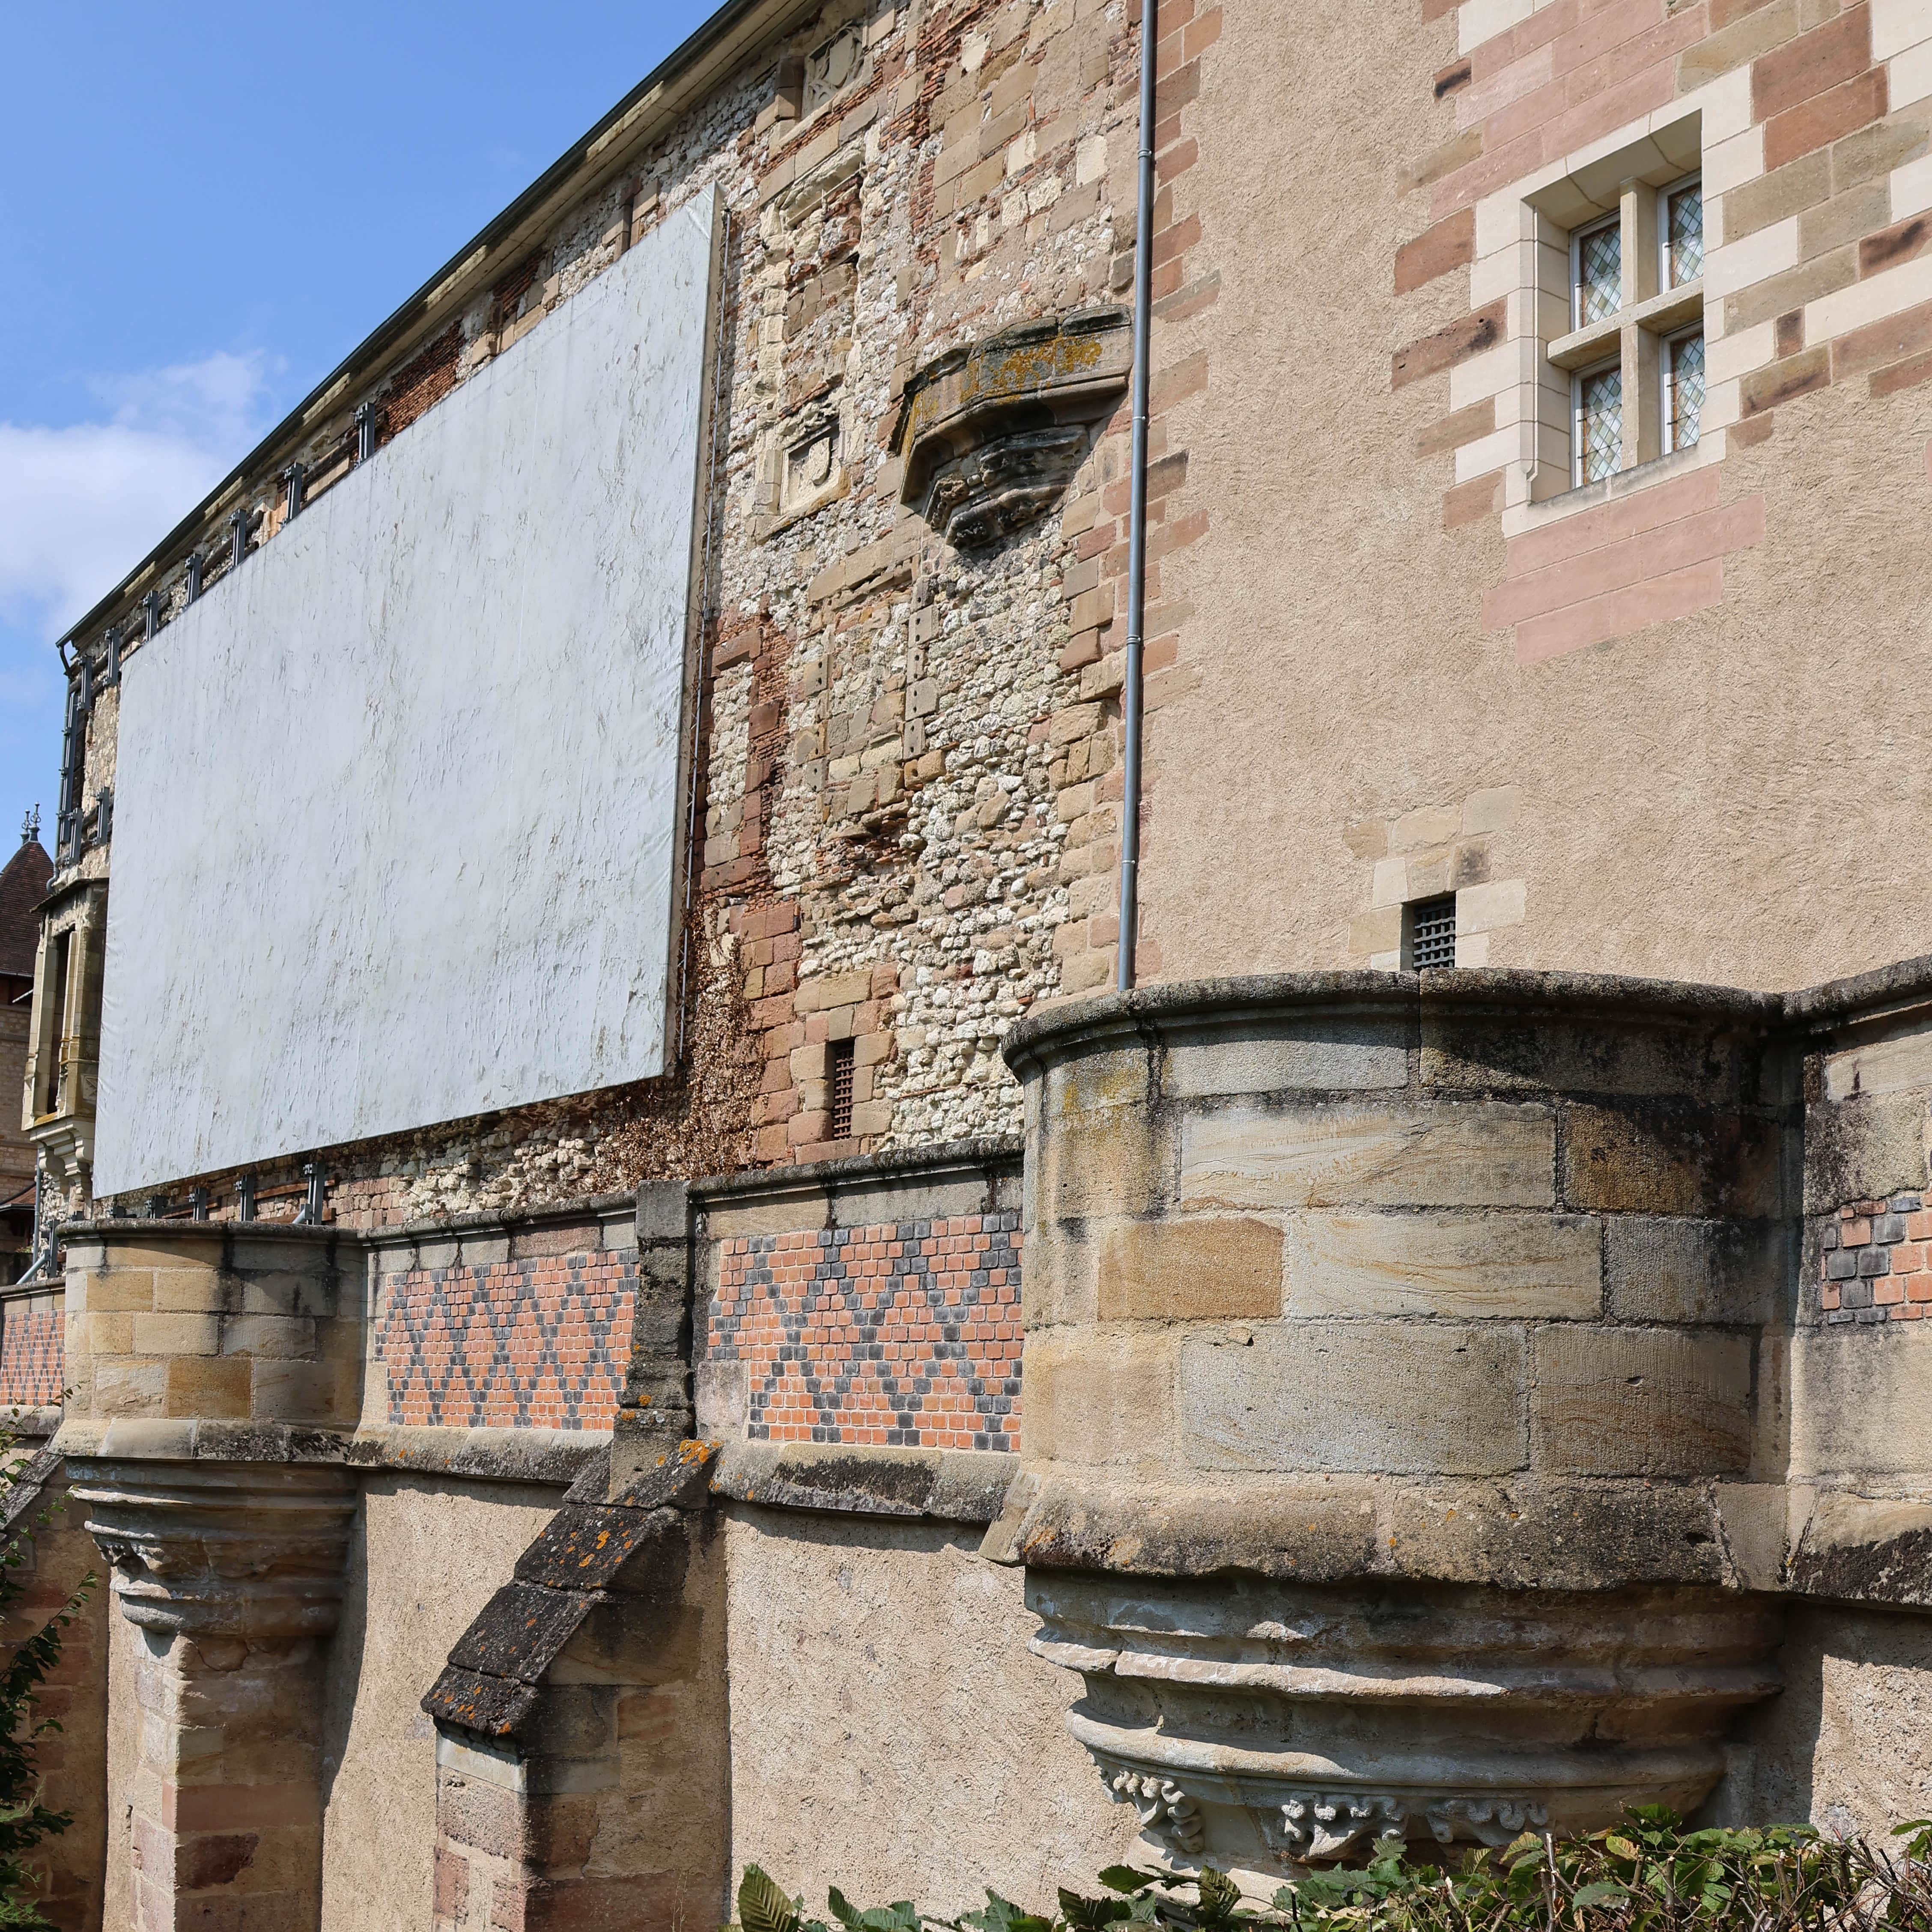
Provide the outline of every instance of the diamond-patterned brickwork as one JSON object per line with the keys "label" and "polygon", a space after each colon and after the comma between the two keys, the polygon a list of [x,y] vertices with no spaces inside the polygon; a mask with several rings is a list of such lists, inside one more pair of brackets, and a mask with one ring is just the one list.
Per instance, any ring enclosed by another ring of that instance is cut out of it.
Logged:
{"label": "diamond-patterned brickwork", "polygon": [[62,1400],[64,1382],[64,1316],[50,1305],[37,1306],[23,1300],[6,1305],[0,1332],[0,1408],[28,1408],[58,1404]]}
{"label": "diamond-patterned brickwork", "polygon": [[463,1267],[412,1270],[389,1276],[376,1352],[388,1378],[388,1420],[393,1425],[455,1426],[526,1426],[596,1430],[610,1427],[626,1379],[637,1277],[634,1253],[593,1252]]}
{"label": "diamond-patterned brickwork", "polygon": [[1018,1215],[1010,1212],[938,1220],[739,1238],[722,1244],[718,1290],[709,1311],[710,1359],[743,1361],[749,1370],[748,1432],[752,1438],[1012,1450],[1018,1446],[1021,1338]]}

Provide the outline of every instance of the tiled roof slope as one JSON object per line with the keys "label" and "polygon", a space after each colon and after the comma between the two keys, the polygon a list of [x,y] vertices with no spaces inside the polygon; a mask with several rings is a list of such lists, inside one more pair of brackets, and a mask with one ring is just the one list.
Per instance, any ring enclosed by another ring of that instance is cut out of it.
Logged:
{"label": "tiled roof slope", "polygon": [[50,856],[36,840],[23,842],[0,872],[0,973],[30,978],[34,971],[39,926],[32,910],[46,895],[54,871]]}

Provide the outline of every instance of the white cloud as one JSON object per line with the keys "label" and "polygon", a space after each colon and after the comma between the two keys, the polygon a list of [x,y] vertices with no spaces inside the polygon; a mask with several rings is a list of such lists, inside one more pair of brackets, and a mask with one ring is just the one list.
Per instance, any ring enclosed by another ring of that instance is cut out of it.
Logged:
{"label": "white cloud", "polygon": [[0,422],[0,619],[51,636],[106,593],[222,477],[260,434],[272,368],[266,357],[221,352],[196,363],[118,376],[91,378],[88,386],[110,412],[107,420],[55,428]]}

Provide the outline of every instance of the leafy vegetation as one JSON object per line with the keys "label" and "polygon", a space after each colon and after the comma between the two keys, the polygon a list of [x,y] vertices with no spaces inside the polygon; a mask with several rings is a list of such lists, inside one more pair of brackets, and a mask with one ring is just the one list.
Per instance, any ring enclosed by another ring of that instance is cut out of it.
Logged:
{"label": "leafy vegetation", "polygon": [[[13,1647],[0,1667],[0,1928],[53,1929],[38,1903],[40,1881],[28,1862],[30,1854],[50,1837],[65,1832],[72,1822],[71,1814],[44,1805],[35,1747],[39,1738],[62,1729],[56,1720],[37,1716],[41,1688],[58,1659],[63,1633],[80,1612],[96,1581],[92,1570],[62,1608]],[[0,1549],[0,1617],[12,1622],[26,1590],[25,1576],[34,1532],[46,1528],[50,1512],[44,1508],[24,1525],[17,1521]],[[27,1459],[12,1455],[15,1439],[1,1432],[0,1510],[4,1509],[27,1467]]]}
{"label": "leafy vegetation", "polygon": [[1280,1887],[1266,1905],[1246,1896],[1234,1879],[1209,1868],[1194,1879],[1118,1865],[1099,1874],[1104,1894],[1091,1898],[1061,1888],[1054,1913],[1032,1912],[988,1891],[986,1906],[950,1920],[922,1913],[909,1901],[858,1910],[835,1888],[828,1900],[832,1922],[805,1918],[803,1899],[791,1898],[758,1866],[748,1868],[738,1893],[739,1932],[1105,1932],[1113,1926],[1160,1932],[1932,1932],[1932,1820],[1898,1826],[1888,1846],[1827,1835],[1808,1826],[1684,1831],[1678,1816],[1661,1807],[1633,1810],[1618,1827],[1574,1839],[1526,1832],[1502,1850],[1478,1849],[1444,1862],[1412,1861],[1405,1846],[1381,1847],[1366,1868],[1315,1872]]}

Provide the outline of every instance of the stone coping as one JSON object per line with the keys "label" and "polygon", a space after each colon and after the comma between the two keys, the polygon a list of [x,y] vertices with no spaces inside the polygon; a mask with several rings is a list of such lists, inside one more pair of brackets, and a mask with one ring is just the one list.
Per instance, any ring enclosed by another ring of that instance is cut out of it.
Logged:
{"label": "stone coping", "polygon": [[946,1522],[984,1526],[999,1518],[1019,1463],[1014,1455],[986,1451],[926,1450],[734,1441],[724,1446],[711,1484],[713,1492],[736,1502],[775,1508],[910,1520]]}
{"label": "stone coping", "polygon": [[568,1431],[545,1429],[391,1427],[351,1432],[268,1423],[118,1418],[71,1419],[62,1424],[48,1448],[60,1456],[136,1461],[260,1462],[335,1466],[370,1472],[412,1471],[474,1480],[568,1485],[609,1445],[609,1431]]}
{"label": "stone coping", "polygon": [[1019,1136],[989,1136],[775,1168],[752,1169],[694,1180],[688,1185],[694,1205],[714,1201],[784,1200],[859,1188],[879,1181],[914,1177],[926,1181],[970,1178],[991,1172],[1018,1174],[1024,1158],[1024,1142]]}
{"label": "stone coping", "polygon": [[[367,1472],[412,1471],[471,1480],[572,1485],[592,1474],[601,1484],[611,1454],[611,1432],[538,1429],[392,1427],[346,1432],[274,1424],[140,1418],[76,1418],[62,1424],[58,1409],[26,1412],[38,1426],[16,1432],[45,1444],[41,1455],[127,1461],[250,1462],[332,1466]],[[988,1452],[734,1442],[724,1445],[712,1472],[712,1491],[728,1500],[788,1510],[986,1526],[999,1517],[1019,1462],[1013,1455]]]}
{"label": "stone coping", "polygon": [[1516,968],[1459,968],[1419,974],[1363,969],[1225,977],[1106,992],[1058,1003],[1017,1021],[1003,1042],[1004,1057],[1014,1070],[1082,1045],[1202,1022],[1223,1025],[1307,1015],[1357,1018],[1438,1012],[1474,1016],[1506,1013],[1558,1022],[1584,1018],[1682,1028],[1728,1024],[1764,1034],[1815,1032],[1892,1018],[1932,1004],[1932,954],[1790,992],[1766,992],[1694,982]]}
{"label": "stone coping", "polygon": [[362,1238],[355,1231],[334,1223],[301,1224],[284,1222],[124,1219],[112,1218],[64,1222],[57,1230],[63,1246],[92,1241],[102,1244],[137,1244],[161,1239],[171,1246],[265,1240],[297,1247],[311,1247],[358,1243]]}
{"label": "stone coping", "polygon": [[[169,1242],[257,1239],[300,1244],[334,1240],[374,1250],[464,1236],[554,1227],[634,1214],[642,1196],[661,1188],[685,1189],[694,1210],[712,1202],[784,1202],[831,1196],[882,1182],[914,1179],[928,1182],[1020,1173],[1024,1144],[1019,1136],[992,1136],[777,1168],[748,1169],[690,1180],[646,1180],[636,1191],[596,1195],[528,1208],[481,1211],[358,1229],[338,1222],[300,1226],[288,1221],[152,1220],[117,1217],[68,1222],[60,1230],[63,1242],[93,1240],[134,1244],[158,1237]],[[58,1292],[58,1282],[32,1285],[20,1293]]]}

